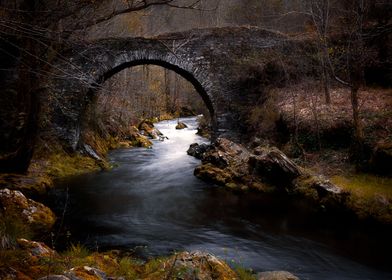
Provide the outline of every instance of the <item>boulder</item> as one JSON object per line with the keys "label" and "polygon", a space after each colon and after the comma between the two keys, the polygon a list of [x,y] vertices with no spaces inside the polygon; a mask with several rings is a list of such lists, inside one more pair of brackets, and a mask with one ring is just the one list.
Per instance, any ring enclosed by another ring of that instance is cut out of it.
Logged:
{"label": "boulder", "polygon": [[204,153],[208,150],[209,146],[209,145],[204,143],[199,145],[198,143],[195,143],[191,144],[189,149],[187,150],[187,154],[194,157],[198,159],[202,159],[204,155]]}
{"label": "boulder", "polygon": [[148,137],[152,139],[158,139],[160,135],[161,136],[163,135],[159,130],[154,127],[153,123],[147,120],[143,120],[138,126],[138,128],[141,134]]}
{"label": "boulder", "polygon": [[262,272],[258,274],[258,280],[300,280],[299,278],[292,274],[288,272],[284,271],[270,271],[268,272]]}
{"label": "boulder", "polygon": [[253,155],[249,158],[249,164],[250,172],[264,179],[269,182],[277,185],[281,185],[285,186],[290,185],[293,180],[301,175],[302,173],[299,167],[285,155],[285,154],[275,147],[263,147],[265,146],[256,148]]}
{"label": "boulder", "polygon": [[11,267],[1,266],[0,264],[0,279],[3,280],[31,280],[33,279],[29,277],[23,273]]}
{"label": "boulder", "polygon": [[199,166],[194,170],[194,175],[199,178],[205,181],[211,182],[216,184],[219,185],[225,186],[225,185],[233,182],[232,175],[226,170],[220,169],[222,168],[217,167],[210,163],[206,163]]}
{"label": "boulder", "polygon": [[53,212],[47,207],[42,204],[26,198],[20,191],[15,191],[7,189],[2,189],[0,192],[0,212],[8,219],[15,219],[15,221],[20,221],[31,228],[32,231],[37,234],[44,233],[50,231],[55,222],[55,216]]}
{"label": "boulder", "polygon": [[32,256],[38,257],[40,258],[49,257],[57,255],[57,253],[46,245],[44,243],[40,242],[30,241],[26,239],[18,239],[17,242],[20,248],[27,251]]}
{"label": "boulder", "polygon": [[[126,141],[123,141],[119,143],[121,148],[122,147],[126,148],[133,147],[141,147],[148,148],[152,146],[153,144],[148,138],[147,136],[141,134],[138,128],[132,125],[129,129],[128,134],[125,138]],[[156,136],[160,138],[160,135]]]}
{"label": "boulder", "polygon": [[63,275],[50,275],[48,276],[42,277],[37,280],[71,280],[71,279]]}
{"label": "boulder", "polygon": [[106,274],[102,271],[96,268],[91,267],[87,266],[83,266],[81,267],[77,267],[73,268],[63,274],[71,280],[107,280],[108,278]]}
{"label": "boulder", "polygon": [[203,159],[203,163],[211,163],[215,165],[220,168],[224,168],[229,166],[234,167],[242,166],[247,163],[249,158],[250,154],[245,148],[227,139],[223,138],[218,138],[208,151],[204,154]]}
{"label": "boulder", "polygon": [[210,138],[211,136],[212,129],[211,125],[211,121],[206,117],[202,115],[199,115],[197,119],[198,125],[197,132],[196,134],[206,138]]}
{"label": "boulder", "polygon": [[322,206],[327,207],[331,209],[337,209],[345,207],[346,201],[350,194],[350,193],[337,186],[332,183],[327,179],[322,176],[317,176],[309,174],[306,174],[302,176],[297,178],[293,183],[293,192],[304,196]]}
{"label": "boulder", "polygon": [[185,123],[182,122],[178,122],[175,128],[178,130],[184,129],[188,127]]}

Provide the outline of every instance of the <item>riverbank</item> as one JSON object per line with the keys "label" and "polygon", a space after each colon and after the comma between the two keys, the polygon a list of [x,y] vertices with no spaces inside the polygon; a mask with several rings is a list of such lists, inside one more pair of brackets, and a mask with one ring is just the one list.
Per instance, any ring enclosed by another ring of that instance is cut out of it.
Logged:
{"label": "riverbank", "polygon": [[[141,279],[151,280],[174,279],[193,279],[244,280],[256,279],[256,275],[240,267],[235,270],[231,269],[226,263],[210,254],[199,252],[187,252],[177,253],[171,256],[163,257],[147,260],[138,259],[127,253],[115,250],[102,253],[98,252],[92,252],[80,245],[72,246],[66,251],[59,253],[42,243],[30,241],[23,239],[18,239],[14,248],[0,251],[0,279],[21,279],[25,280],[36,279],[44,280],[55,279],[68,280],[72,279],[89,280],[97,280],[120,279],[128,280]],[[284,280],[290,278],[280,278]]]}
{"label": "riverbank", "polygon": [[235,191],[255,191],[263,193],[271,193],[284,194],[294,197],[291,199],[305,199],[314,205],[314,210],[320,212],[328,212],[334,215],[346,216],[349,222],[351,216],[361,221],[375,222],[387,225],[392,225],[392,199],[390,187],[392,182],[391,178],[375,179],[369,175],[365,177],[357,176],[353,178],[345,179],[341,177],[332,177],[332,181],[326,177],[311,170],[298,165],[277,148],[266,145],[262,145],[250,149],[220,137],[212,146],[200,145],[194,145],[188,150],[188,154],[198,157],[202,160],[202,164],[195,169],[195,176]]}

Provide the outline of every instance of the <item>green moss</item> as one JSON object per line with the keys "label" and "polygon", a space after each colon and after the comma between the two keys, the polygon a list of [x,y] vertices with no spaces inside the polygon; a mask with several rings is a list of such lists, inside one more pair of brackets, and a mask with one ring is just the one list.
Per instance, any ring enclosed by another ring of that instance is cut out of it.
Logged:
{"label": "green moss", "polygon": [[209,181],[223,186],[234,187],[236,184],[233,182],[231,174],[226,170],[225,169],[221,169],[217,167],[210,163],[206,163],[208,164],[203,164],[197,167],[194,172],[195,176],[203,180]]}
{"label": "green moss", "polygon": [[392,178],[382,177],[377,176],[369,174],[352,174],[354,175],[340,176],[335,176],[331,178],[332,182],[348,191],[364,198],[371,198],[378,194],[383,196],[389,199],[392,199]]}
{"label": "green moss", "polygon": [[240,280],[257,280],[257,278],[253,271],[250,269],[244,268],[243,266],[237,265],[234,268],[234,270],[238,276]]}
{"label": "green moss", "polygon": [[388,224],[392,224],[392,178],[379,177],[374,175],[366,174],[354,174],[350,176],[335,176],[331,178],[331,181],[351,194],[350,198],[347,203],[347,207],[354,211],[359,218],[362,219],[372,218],[382,223]]}
{"label": "green moss", "polygon": [[81,174],[89,172],[96,171],[100,170],[101,168],[97,162],[97,161],[89,157],[78,154],[71,155],[64,153],[60,153],[58,154],[54,154],[49,157],[48,161],[47,170],[47,174],[52,177],[57,178],[66,177],[68,176]]}

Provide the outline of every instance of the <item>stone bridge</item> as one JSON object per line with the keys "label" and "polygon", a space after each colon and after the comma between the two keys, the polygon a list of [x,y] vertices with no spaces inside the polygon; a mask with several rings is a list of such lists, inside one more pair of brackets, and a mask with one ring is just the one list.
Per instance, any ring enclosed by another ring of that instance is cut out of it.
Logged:
{"label": "stone bridge", "polygon": [[173,33],[151,38],[120,38],[100,40],[76,46],[59,56],[53,66],[52,74],[43,86],[44,90],[40,96],[42,104],[49,104],[43,113],[46,117],[47,124],[42,131],[54,133],[65,147],[75,150],[80,143],[81,125],[87,105],[91,101],[93,96],[99,93],[99,85],[111,76],[128,67],[145,64],[154,64],[173,70],[184,77],[192,83],[203,99],[211,114],[213,130],[213,137],[224,136],[239,142],[243,128],[242,123],[248,111],[250,105],[254,105],[259,98],[258,93],[247,89],[248,77],[253,75],[251,69],[256,66],[267,74],[271,71],[271,60],[280,63],[282,54],[289,54],[293,43],[283,35],[256,28],[236,27],[238,28],[218,28],[193,30],[180,33]]}

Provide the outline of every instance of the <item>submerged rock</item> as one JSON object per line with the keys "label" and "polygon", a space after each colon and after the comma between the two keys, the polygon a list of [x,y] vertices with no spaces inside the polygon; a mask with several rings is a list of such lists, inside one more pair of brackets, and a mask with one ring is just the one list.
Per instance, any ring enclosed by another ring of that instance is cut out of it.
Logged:
{"label": "submerged rock", "polygon": [[175,128],[178,130],[184,129],[188,127],[185,123],[182,122],[178,122]]}
{"label": "submerged rock", "polygon": [[263,272],[258,274],[258,280],[300,280],[299,278],[292,274],[286,271],[271,271],[267,272]]}
{"label": "submerged rock", "polygon": [[0,212],[8,219],[15,219],[15,222],[20,220],[22,224],[21,226],[25,225],[30,227],[33,232],[37,234],[47,232],[51,229],[54,224],[56,219],[54,214],[49,208],[42,204],[26,198],[20,191],[14,191],[7,189],[2,189],[0,192],[0,205],[1,207]]}

